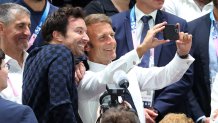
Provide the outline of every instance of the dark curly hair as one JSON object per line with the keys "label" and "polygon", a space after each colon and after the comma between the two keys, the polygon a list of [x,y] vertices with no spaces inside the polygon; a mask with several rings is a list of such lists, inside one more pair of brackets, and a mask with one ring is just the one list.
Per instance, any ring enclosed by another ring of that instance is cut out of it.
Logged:
{"label": "dark curly hair", "polygon": [[83,8],[77,7],[65,6],[67,7],[60,8],[56,11],[47,17],[46,21],[45,22],[42,27],[42,35],[45,40],[46,43],[50,42],[53,38],[52,33],[54,32],[52,31],[57,31],[61,33],[64,37],[66,34],[66,30],[68,23],[68,19],[71,17],[76,18],[80,18],[84,19],[85,15],[82,9]]}

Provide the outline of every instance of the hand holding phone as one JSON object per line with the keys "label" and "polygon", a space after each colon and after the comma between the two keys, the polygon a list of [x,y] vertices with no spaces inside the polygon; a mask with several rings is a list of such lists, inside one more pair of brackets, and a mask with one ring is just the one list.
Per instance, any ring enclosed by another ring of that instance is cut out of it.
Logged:
{"label": "hand holding phone", "polygon": [[169,25],[165,25],[165,27],[163,31],[164,40],[178,40],[179,38],[179,29],[177,25],[167,24]]}

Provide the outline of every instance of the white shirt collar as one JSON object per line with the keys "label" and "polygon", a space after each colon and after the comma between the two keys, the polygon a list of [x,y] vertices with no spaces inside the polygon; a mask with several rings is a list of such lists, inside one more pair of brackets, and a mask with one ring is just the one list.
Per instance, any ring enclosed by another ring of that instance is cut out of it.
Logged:
{"label": "white shirt collar", "polygon": [[104,69],[107,65],[99,64],[100,63],[95,63],[91,61],[88,60],[89,68],[89,70],[94,72],[98,72]]}
{"label": "white shirt collar", "polygon": [[[189,1],[191,3],[192,3],[196,4],[197,3],[193,0],[186,0]],[[212,5],[213,7],[213,2],[212,1],[207,4],[204,6],[208,5]]]}
{"label": "white shirt collar", "polygon": [[9,64],[10,66],[9,72],[13,72],[22,71],[24,67],[27,56],[28,58],[28,54],[25,50],[24,52],[23,59],[23,67],[21,68],[17,61],[17,60],[14,59],[6,54],[5,55],[5,62]]}
{"label": "white shirt collar", "polygon": [[157,13],[157,10],[154,11],[148,14],[144,14],[141,10],[138,9],[140,8],[137,8],[136,4],[134,8],[135,8],[135,10],[136,22],[142,21],[141,20],[141,19],[144,15],[148,16],[149,15],[153,17],[151,18],[155,21]]}

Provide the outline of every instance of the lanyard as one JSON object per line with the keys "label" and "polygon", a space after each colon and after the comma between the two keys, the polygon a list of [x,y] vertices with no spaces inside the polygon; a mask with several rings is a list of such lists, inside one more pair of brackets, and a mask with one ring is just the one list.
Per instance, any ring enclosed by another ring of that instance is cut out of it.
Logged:
{"label": "lanyard", "polygon": [[130,20],[131,30],[133,42],[134,49],[138,46],[140,42],[137,41],[137,37],[136,26],[136,20],[135,11],[135,7],[133,7],[130,12]]}
{"label": "lanyard", "polygon": [[29,48],[34,44],[32,43],[34,43],[37,36],[41,30],[42,25],[45,21],[48,15],[50,7],[50,3],[48,2],[47,1],[46,9],[44,11],[39,23],[36,27],[33,34],[32,35],[29,41],[29,46],[28,44]]}

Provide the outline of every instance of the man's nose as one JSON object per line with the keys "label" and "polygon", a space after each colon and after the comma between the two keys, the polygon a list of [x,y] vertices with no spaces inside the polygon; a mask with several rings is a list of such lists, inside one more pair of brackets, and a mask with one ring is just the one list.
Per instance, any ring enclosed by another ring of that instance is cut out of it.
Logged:
{"label": "man's nose", "polygon": [[31,28],[27,27],[24,29],[24,34],[30,36],[31,34],[30,29]]}
{"label": "man's nose", "polygon": [[83,40],[87,43],[89,41],[89,37],[88,37],[87,33],[84,33]]}

